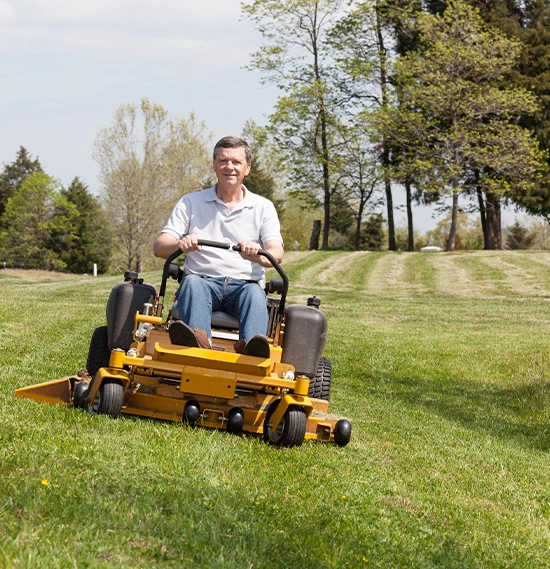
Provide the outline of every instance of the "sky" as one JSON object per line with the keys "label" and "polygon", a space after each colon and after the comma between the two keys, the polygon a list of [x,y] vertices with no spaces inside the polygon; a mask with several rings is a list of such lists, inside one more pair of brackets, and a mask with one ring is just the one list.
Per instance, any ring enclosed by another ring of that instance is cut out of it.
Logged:
{"label": "sky", "polygon": [[[214,141],[228,134],[240,135],[247,119],[265,125],[279,93],[275,86],[262,86],[260,74],[245,69],[251,55],[261,44],[261,36],[252,23],[241,16],[241,0],[40,0],[0,0],[0,167],[13,161],[20,146],[24,146],[34,158],[38,157],[44,170],[67,186],[77,175],[95,195],[99,192],[98,167],[92,156],[94,140],[101,129],[112,124],[115,111],[123,104],[138,103],[144,98],[161,105],[175,118],[185,118],[192,112],[209,127]],[[439,217],[430,208],[416,207],[415,224],[422,232],[434,227]],[[403,203],[402,192],[396,191],[396,204]],[[404,213],[397,211],[397,222],[404,220]]]}

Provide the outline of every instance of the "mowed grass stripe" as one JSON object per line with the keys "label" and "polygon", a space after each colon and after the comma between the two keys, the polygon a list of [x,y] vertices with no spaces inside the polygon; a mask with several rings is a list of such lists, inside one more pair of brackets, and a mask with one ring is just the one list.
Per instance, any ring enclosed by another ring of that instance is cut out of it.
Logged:
{"label": "mowed grass stripe", "polygon": [[[547,292],[544,255],[503,251],[428,255],[387,253],[289,252],[283,265],[291,273],[290,302],[318,294],[330,325],[326,354],[334,368],[330,411],[353,420],[353,438],[346,448],[306,441],[300,448],[274,449],[255,437],[124,416],[117,420],[14,398],[14,387],[75,372],[85,361],[89,339],[96,322],[103,323],[109,289],[123,277],[105,277],[72,286],[61,274],[50,289],[18,279],[0,290],[0,567],[41,569],[79,567],[105,569],[142,568],[239,569],[243,567],[322,569],[349,567],[460,569],[550,568],[549,502],[550,402],[550,303],[533,286],[523,294],[515,290],[515,272],[497,271],[484,260],[491,255],[534,276],[531,280]],[[159,272],[141,276],[158,287]],[[319,272],[302,274],[317,265]]]}
{"label": "mowed grass stripe", "polygon": [[506,256],[494,257],[491,258],[495,264],[500,264],[508,277],[510,290],[515,292],[520,296],[549,296],[550,286],[550,253],[544,253],[540,252],[535,255],[523,252],[515,251],[510,251]]}

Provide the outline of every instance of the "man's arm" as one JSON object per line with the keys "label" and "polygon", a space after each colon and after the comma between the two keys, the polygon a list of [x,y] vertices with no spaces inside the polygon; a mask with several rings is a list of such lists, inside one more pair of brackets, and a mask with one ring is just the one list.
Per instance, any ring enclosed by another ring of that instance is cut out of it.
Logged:
{"label": "man's arm", "polygon": [[170,234],[166,233],[161,233],[155,242],[153,248],[154,255],[161,258],[166,259],[174,252],[179,248],[179,243],[177,239]]}

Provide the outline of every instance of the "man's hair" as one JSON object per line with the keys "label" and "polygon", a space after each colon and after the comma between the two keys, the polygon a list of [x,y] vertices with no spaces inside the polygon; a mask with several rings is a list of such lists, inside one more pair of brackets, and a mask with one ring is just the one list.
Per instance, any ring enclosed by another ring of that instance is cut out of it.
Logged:
{"label": "man's hair", "polygon": [[247,164],[251,164],[252,157],[252,153],[251,149],[248,144],[244,139],[234,136],[227,136],[220,139],[216,144],[214,148],[213,155],[213,159],[216,160],[217,153],[219,148],[244,148]]}

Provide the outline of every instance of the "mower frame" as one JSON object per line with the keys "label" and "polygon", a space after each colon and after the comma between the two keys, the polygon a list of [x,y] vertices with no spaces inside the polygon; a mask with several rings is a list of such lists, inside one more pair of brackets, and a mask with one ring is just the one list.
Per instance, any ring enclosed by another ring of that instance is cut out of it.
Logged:
{"label": "mower frame", "polygon": [[[270,323],[268,331],[271,357],[264,358],[236,353],[233,346],[238,339],[236,330],[212,328],[212,349],[173,345],[167,332],[171,321],[171,309],[163,319],[167,280],[172,277],[180,281],[183,275],[181,267],[173,262],[182,252],[177,250],[165,260],[159,294],[135,274],[126,274],[123,289],[113,288],[107,307],[108,326],[96,328],[92,336],[86,369],[70,377],[18,389],[15,395],[44,402],[65,404],[117,418],[121,413],[171,421],[184,421],[193,425],[227,430],[232,433],[246,432],[261,435],[271,445],[289,447],[301,445],[304,439],[313,439],[345,446],[351,438],[351,423],[346,419],[329,414],[330,362],[321,356],[326,340],[326,318],[318,307],[318,299],[312,298],[309,306],[286,305],[289,281],[285,271],[268,251],[260,250],[258,254],[267,257],[281,279],[266,285]],[[135,302],[119,302],[125,315],[108,308],[116,289],[137,296],[154,297],[130,314]],[[108,331],[114,314],[123,327],[134,327],[128,345],[113,345]],[[303,331],[312,332],[313,351],[291,345],[297,341],[290,339],[289,321],[296,330],[292,336],[302,341]],[[199,240],[201,246],[240,250],[238,245]],[[312,396],[321,392],[319,382],[324,382],[321,399]],[[280,299],[268,294],[280,293]]]}

